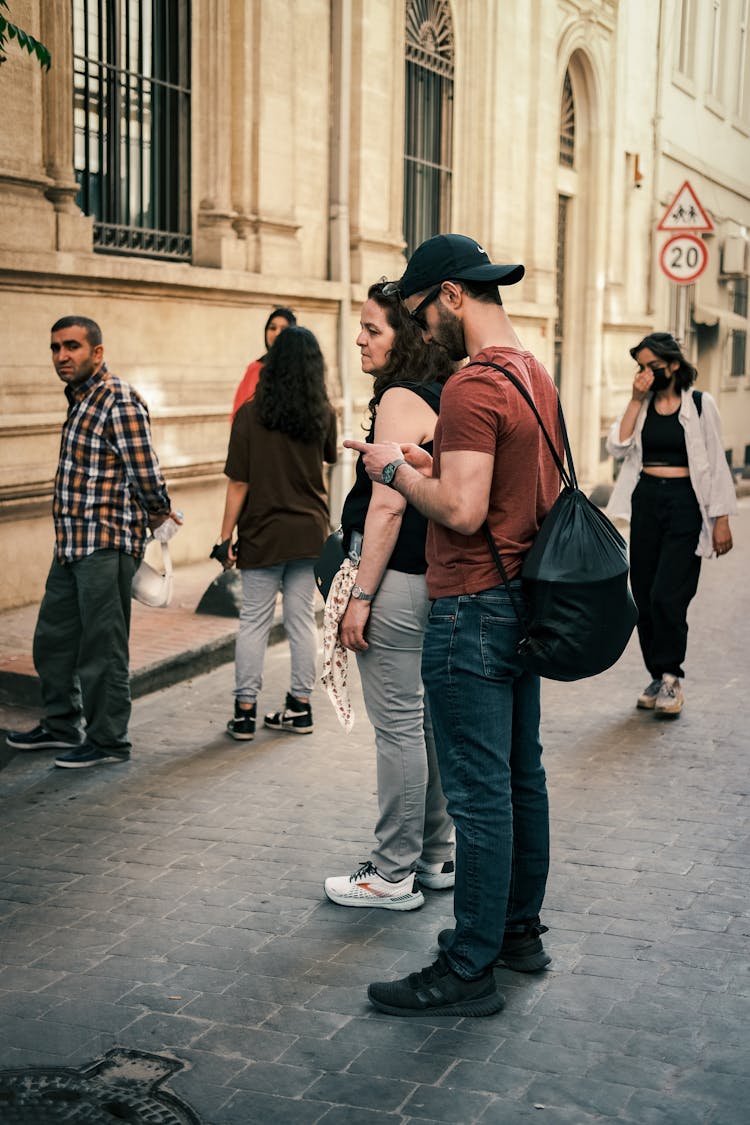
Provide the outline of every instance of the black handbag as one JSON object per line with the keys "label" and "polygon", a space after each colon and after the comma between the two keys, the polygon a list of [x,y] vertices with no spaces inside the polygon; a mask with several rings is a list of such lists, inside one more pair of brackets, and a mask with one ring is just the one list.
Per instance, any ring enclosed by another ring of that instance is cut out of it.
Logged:
{"label": "black handbag", "polygon": [[314,572],[317,586],[325,602],[332,583],[346,556],[343,547],[343,531],[340,526],[336,531],[332,532],[326,540],[320,555],[314,564]]}
{"label": "black handbag", "polygon": [[558,410],[567,467],[567,471],[527,389],[509,370],[485,361],[478,365],[496,368],[512,382],[533,410],[561,477],[563,489],[542,523],[537,536],[524,561],[521,573],[522,606],[509,583],[505,569],[486,520],[482,528],[524,634],[517,650],[525,668],[535,674],[560,681],[572,681],[596,675],[612,666],[624,652],[637,620],[637,611],[629,587],[626,542],[605,514],[592,503],[578,487],[567,431],[559,399]]}

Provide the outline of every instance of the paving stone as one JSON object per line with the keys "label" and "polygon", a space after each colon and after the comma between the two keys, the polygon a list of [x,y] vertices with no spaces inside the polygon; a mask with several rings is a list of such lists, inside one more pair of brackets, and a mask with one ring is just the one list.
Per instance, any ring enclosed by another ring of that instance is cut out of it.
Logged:
{"label": "paving stone", "polygon": [[295,1035],[287,1035],[268,1029],[245,1028],[234,1025],[223,1024],[212,1027],[193,1043],[196,1048],[205,1052],[217,1053],[222,1056],[233,1056],[241,1058],[246,1061],[251,1059],[273,1061],[277,1060],[294,1041]]}
{"label": "paving stone", "polygon": [[231,1100],[222,1107],[220,1118],[215,1125],[314,1125],[323,1118],[326,1107],[306,1100],[296,1100],[255,1092],[235,1094]]}
{"label": "paving stone", "polygon": [[305,1099],[318,1100],[341,1105],[368,1108],[376,1106],[384,1110],[396,1111],[413,1093],[417,1083],[400,1080],[347,1072],[346,1074],[325,1074],[314,1082],[305,1093]]}
{"label": "paving stone", "polygon": [[241,1089],[253,1090],[289,1098],[300,1097],[321,1075],[320,1070],[302,1066],[297,1066],[282,1062],[273,1063],[260,1061],[249,1064],[232,1079],[232,1084]]}
{"label": "paving stone", "polygon": [[[348,1043],[345,1036],[328,1039],[313,1038],[301,1034],[279,1057],[279,1061],[294,1066],[304,1066],[322,1071],[334,1073],[345,1070],[367,1049],[357,1044]],[[399,1051],[396,1058],[409,1057],[408,1053]],[[394,1053],[383,1047],[387,1055],[392,1057]]]}
{"label": "paving stone", "polygon": [[561,1108],[565,1110],[579,1109],[585,1113],[607,1117],[615,1117],[623,1111],[632,1091],[627,1086],[610,1083],[596,1082],[590,1079],[583,1081],[561,1076],[545,1076],[534,1079],[526,1092],[527,1100],[533,1104],[542,1104],[549,1108]]}
{"label": "paving stone", "polygon": [[420,1122],[424,1119],[431,1119],[437,1122],[448,1122],[454,1125],[458,1122],[475,1122],[490,1103],[491,1097],[462,1088],[428,1086],[423,1084],[419,1086],[401,1108],[409,1118]]}

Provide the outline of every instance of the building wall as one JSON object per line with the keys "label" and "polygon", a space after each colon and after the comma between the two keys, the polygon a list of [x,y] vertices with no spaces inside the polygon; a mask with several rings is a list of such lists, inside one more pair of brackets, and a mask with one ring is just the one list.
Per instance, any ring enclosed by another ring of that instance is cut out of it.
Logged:
{"label": "building wall", "polygon": [[[360,371],[355,341],[360,303],[370,282],[402,273],[405,0],[192,0],[192,191],[194,248],[192,264],[93,253],[92,222],[77,209],[73,166],[71,9],[69,0],[12,0],[12,18],[51,47],[55,64],[47,74],[12,45],[0,73],[0,94],[6,126],[0,134],[0,300],[9,331],[0,364],[0,608],[38,599],[52,548],[51,491],[65,401],[48,357],[48,327],[58,316],[79,311],[102,323],[108,364],[142,391],[151,407],[156,447],[186,527],[173,543],[177,562],[204,558],[217,532],[223,501],[229,405],[246,364],[263,350],[262,327],[274,304],[290,305],[320,339],[343,434],[358,434],[372,384]],[[478,237],[495,260],[525,262],[527,277],[504,298],[523,341],[552,368],[556,315],[558,195],[569,198],[561,393],[583,483],[611,479],[611,464],[601,457],[601,434],[627,398],[633,373],[627,349],[649,329],[668,327],[675,293],[658,268],[658,219],[682,180],[689,178],[716,225],[709,252],[710,274],[691,296],[698,308],[726,305],[727,288],[718,271],[720,245],[728,230],[745,238],[750,221],[750,133],[746,117],[705,97],[706,27],[697,27],[694,90],[674,83],[673,62],[679,0],[502,0],[450,0],[455,52],[452,228]],[[689,345],[700,359],[701,384],[719,399],[736,465],[750,440],[749,380],[726,377],[726,343],[730,320],[695,327]],[[558,164],[560,106],[566,69],[571,73],[576,107],[576,163],[572,170]],[[350,479],[351,460],[343,457],[333,477],[332,508],[336,516]],[[734,40],[742,0],[723,0],[727,49]],[[726,65],[727,98],[731,101],[731,66]]]}

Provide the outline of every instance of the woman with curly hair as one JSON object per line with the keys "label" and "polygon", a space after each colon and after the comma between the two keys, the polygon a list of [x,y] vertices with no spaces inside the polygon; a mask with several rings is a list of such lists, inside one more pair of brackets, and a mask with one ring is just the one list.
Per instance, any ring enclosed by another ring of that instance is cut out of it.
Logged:
{"label": "woman with curly hair", "polygon": [[[242,604],[236,649],[234,717],[226,724],[230,737],[247,742],[255,736],[257,697],[261,689],[264,658],[279,590],[283,593],[283,622],[291,648],[291,682],[284,706],[265,715],[264,725],[273,730],[309,735],[314,728],[310,700],[316,674],[317,634],[314,613],[315,584],[313,565],[330,530],[323,462],[334,463],[337,457],[336,417],[326,392],[324,362],[316,337],[306,328],[291,326],[280,333],[263,367],[254,398],[240,407],[233,422],[225,470],[228,480],[225,507],[219,542],[226,570],[236,564],[242,576]],[[236,526],[237,541],[231,541]]]}
{"label": "woman with curly hair", "polygon": [[644,661],[651,680],[637,700],[637,707],[665,716],[678,716],[685,702],[681,685],[688,633],[687,611],[698,585],[702,557],[721,556],[733,548],[728,516],[736,511],[735,488],[724,452],[720,418],[714,399],[709,393],[690,390],[698,374],[672,335],[660,332],[648,335],[629,351],[637,365],[630,401],[610,431],[606,448],[624,462],[608,505],[609,515],[631,519],[630,546],[631,586],[639,614],[638,633]]}
{"label": "woman with curly hair", "polygon": [[[350,552],[362,540],[357,577],[338,631],[342,644],[357,654],[365,705],[375,731],[379,812],[372,855],[351,875],[327,878],[324,891],[331,901],[346,906],[413,910],[425,901],[415,881],[434,889],[450,888],[454,881],[454,835],[439,776],[432,730],[420,673],[423,636],[428,610],[425,574],[426,519],[394,490],[370,480],[359,457],[354,485],[345,502],[342,517],[345,549]],[[397,296],[386,297],[380,283],[371,286],[361,312],[360,332],[357,338],[363,371],[374,376],[368,441],[414,442],[431,452],[442,386],[453,370],[445,349],[423,344],[419,328],[412,322]]]}

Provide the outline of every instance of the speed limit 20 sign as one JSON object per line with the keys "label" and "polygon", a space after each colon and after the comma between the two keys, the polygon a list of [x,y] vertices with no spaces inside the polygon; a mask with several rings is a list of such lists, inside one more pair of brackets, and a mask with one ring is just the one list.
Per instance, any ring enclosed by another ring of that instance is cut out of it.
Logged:
{"label": "speed limit 20 sign", "polygon": [[705,270],[708,260],[708,251],[702,239],[692,233],[681,233],[670,238],[662,248],[660,256],[660,264],[663,271],[670,280],[678,284],[689,284],[695,281]]}

